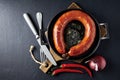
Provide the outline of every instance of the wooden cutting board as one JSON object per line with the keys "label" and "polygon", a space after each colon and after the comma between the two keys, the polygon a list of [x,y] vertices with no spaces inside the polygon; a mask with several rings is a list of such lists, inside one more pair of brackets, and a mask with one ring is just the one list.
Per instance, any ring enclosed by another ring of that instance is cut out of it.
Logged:
{"label": "wooden cutting board", "polygon": [[[47,60],[42,64],[46,63],[48,65],[46,66],[42,65],[38,68],[40,69],[45,73],[52,67],[52,63],[48,60]],[[55,53],[51,47],[50,48],[50,52],[53,57],[54,58],[56,62],[63,60],[65,59],[61,57]],[[69,5],[68,9],[81,9],[80,6],[77,5],[77,4],[73,2],[73,3]],[[77,59],[79,60],[74,60],[74,62],[78,62],[79,64],[81,61],[81,59]],[[47,30],[45,33],[45,34],[47,38]]]}

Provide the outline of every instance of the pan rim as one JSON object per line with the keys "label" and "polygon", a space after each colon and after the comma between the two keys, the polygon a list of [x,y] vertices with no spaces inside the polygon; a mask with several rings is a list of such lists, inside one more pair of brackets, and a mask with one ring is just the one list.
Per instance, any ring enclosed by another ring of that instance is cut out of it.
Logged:
{"label": "pan rim", "polygon": [[[47,34],[48,42],[49,46],[53,49],[54,52],[60,56],[61,56],[57,50],[55,49],[52,36],[54,35],[50,35],[51,31],[51,28],[52,28],[53,31],[53,27],[51,27],[53,25],[54,25],[54,24],[59,17],[66,12],[73,10],[79,10],[89,15],[93,20],[96,26],[96,34],[95,39],[91,47],[83,54],[79,56],[74,57],[70,57],[70,59],[79,59],[86,58],[94,54],[98,47],[100,43],[100,30],[99,32],[100,28],[99,30],[99,24],[97,20],[88,12],[80,9],[68,9],[64,10],[60,12],[51,19],[48,25],[47,29],[48,35]],[[91,50],[90,51],[91,48],[95,48]]]}

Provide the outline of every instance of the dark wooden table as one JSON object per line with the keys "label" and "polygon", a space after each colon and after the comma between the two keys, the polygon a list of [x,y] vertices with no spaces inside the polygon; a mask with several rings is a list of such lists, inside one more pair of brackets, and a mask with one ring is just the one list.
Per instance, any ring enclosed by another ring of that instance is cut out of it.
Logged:
{"label": "dark wooden table", "polygon": [[[120,73],[120,51],[119,53],[120,47],[120,1],[118,0],[0,0],[0,80],[68,80],[66,79],[72,80],[120,80],[119,71]],[[38,30],[38,26],[37,21],[35,17],[36,12],[41,11],[43,14],[43,23],[44,31],[46,31],[49,21],[59,12],[67,8],[73,1],[74,1],[84,9],[88,11],[100,22],[107,22],[110,34],[110,38],[111,39],[102,41],[99,47],[95,53],[96,54],[100,54],[104,56],[106,58],[107,62],[107,66],[105,70],[100,72],[93,72],[95,78],[91,79],[90,79],[88,75],[86,74],[81,74],[83,75],[72,73],[68,73],[70,74],[65,73],[54,77],[43,73],[42,71],[38,69],[39,65],[38,65],[32,60],[30,55],[29,52],[29,46],[32,44],[36,46],[36,50],[35,53],[39,53],[39,46],[33,34],[23,18],[23,14],[24,12],[28,12],[31,16]]]}

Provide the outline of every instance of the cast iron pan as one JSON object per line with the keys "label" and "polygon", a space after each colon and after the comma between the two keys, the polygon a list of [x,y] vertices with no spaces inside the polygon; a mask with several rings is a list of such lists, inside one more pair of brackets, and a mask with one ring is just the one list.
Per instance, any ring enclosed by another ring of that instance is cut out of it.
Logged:
{"label": "cast iron pan", "polygon": [[87,12],[80,9],[68,9],[63,11],[62,11],[55,16],[50,22],[48,25],[48,30],[47,28],[48,34],[48,42],[50,46],[54,51],[54,52],[60,56],[61,56],[57,50],[55,48],[53,41],[53,37],[52,32],[53,34],[53,28],[55,23],[59,17],[63,14],[68,11],[74,10],[78,10],[82,11],[86,13],[94,20],[96,27],[96,34],[95,39],[92,45],[86,52],[79,56],[73,57],[68,58],[71,59],[80,59],[90,56],[95,52],[99,45],[101,37],[100,39],[100,30],[99,25],[96,19],[91,15]]}

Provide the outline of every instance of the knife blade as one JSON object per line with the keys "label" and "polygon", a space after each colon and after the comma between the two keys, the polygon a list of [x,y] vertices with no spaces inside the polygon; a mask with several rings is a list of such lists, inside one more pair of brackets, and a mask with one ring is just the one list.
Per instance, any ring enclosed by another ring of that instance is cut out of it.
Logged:
{"label": "knife blade", "polygon": [[24,13],[23,16],[28,25],[35,36],[39,45],[40,45],[44,52],[44,53],[50,62],[55,66],[57,65],[57,64],[53,57],[49,51],[46,45],[41,45],[41,44],[40,42],[40,38],[32,22],[27,13]]}
{"label": "knife blade", "polygon": [[[44,52],[44,53],[51,63],[55,66],[57,66],[57,64],[53,57],[49,51],[46,45],[41,45],[41,47]],[[40,38],[38,38],[37,41],[39,44],[40,46],[41,42],[40,44]]]}

